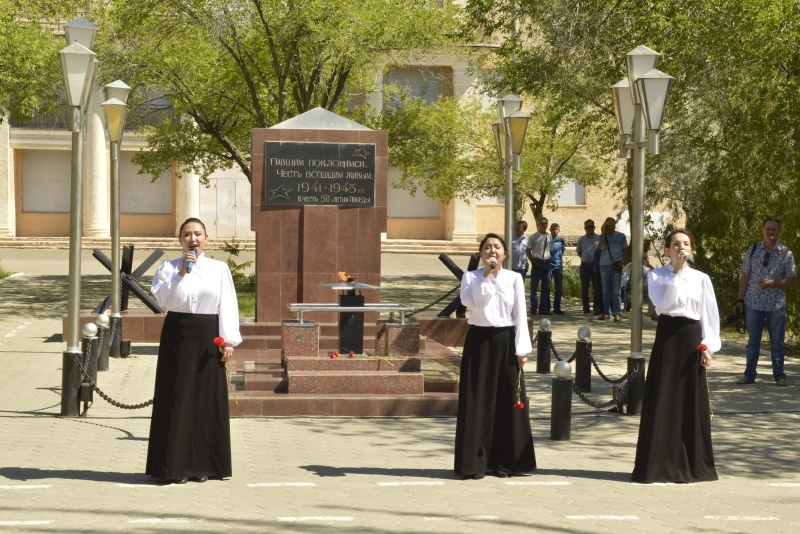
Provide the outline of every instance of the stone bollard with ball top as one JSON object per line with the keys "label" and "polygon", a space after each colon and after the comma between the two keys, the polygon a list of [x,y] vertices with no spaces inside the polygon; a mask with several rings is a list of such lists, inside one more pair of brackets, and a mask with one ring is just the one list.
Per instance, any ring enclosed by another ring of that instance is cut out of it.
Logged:
{"label": "stone bollard with ball top", "polygon": [[98,353],[96,358],[98,371],[107,371],[109,368],[109,359],[111,343],[111,338],[109,330],[109,326],[110,320],[108,315],[104,313],[99,313],[96,318],[97,334],[98,341],[97,345]]}
{"label": "stone bollard with ball top", "polygon": [[536,372],[540,374],[548,374],[550,371],[550,367],[552,348],[552,332],[550,331],[551,323],[549,319],[544,318],[539,321],[539,330],[536,337],[537,342],[536,351],[537,361]]}
{"label": "stone bollard with ball top", "polygon": [[554,367],[554,372],[555,376],[552,380],[551,423],[550,440],[565,441],[570,440],[571,420],[571,404],[573,388],[573,381],[571,377],[571,365],[565,361],[557,361]]}
{"label": "stone bollard with ball top", "polygon": [[576,341],[575,362],[575,383],[578,389],[583,392],[587,392],[591,391],[591,352],[592,348],[591,337],[591,330],[586,326],[578,328],[578,340]]}

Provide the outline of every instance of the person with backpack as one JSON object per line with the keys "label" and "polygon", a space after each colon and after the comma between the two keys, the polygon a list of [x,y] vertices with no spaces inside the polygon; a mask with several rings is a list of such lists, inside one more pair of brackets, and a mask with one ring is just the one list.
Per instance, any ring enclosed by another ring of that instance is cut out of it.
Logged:
{"label": "person with backpack", "polygon": [[744,256],[738,293],[738,299],[734,306],[734,311],[739,314],[743,312],[748,335],[748,342],[746,346],[746,366],[743,376],[736,381],[738,385],[755,383],[763,329],[765,324],[769,333],[773,375],[776,385],[784,387],[789,385],[784,370],[784,345],[786,318],[786,302],[785,289],[797,281],[797,272],[792,252],[786,246],[779,242],[781,223],[777,218],[769,216],[763,220],[761,227],[763,241],[752,245]]}

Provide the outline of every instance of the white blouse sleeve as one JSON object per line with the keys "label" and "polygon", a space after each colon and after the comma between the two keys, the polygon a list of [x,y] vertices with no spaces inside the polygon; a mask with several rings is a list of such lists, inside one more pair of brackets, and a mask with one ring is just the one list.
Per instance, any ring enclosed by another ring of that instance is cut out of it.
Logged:
{"label": "white blouse sleeve", "polygon": [[482,276],[483,270],[477,271],[468,271],[463,274],[461,284],[460,295],[463,305],[471,309],[484,308],[498,294],[497,281],[493,274],[486,278]]}
{"label": "white blouse sleeve", "polygon": [[707,275],[702,278],[701,302],[700,309],[702,332],[702,341],[708,348],[709,355],[719,351],[721,347],[720,328],[720,319],[714,290],[710,279]]}
{"label": "white blouse sleeve", "polygon": [[223,263],[222,275],[220,277],[220,283],[219,324],[220,335],[225,341],[225,343],[235,347],[241,343],[242,339],[239,328],[240,323],[237,297],[231,273],[227,265]]}
{"label": "white blouse sleeve", "polygon": [[526,356],[532,352],[532,344],[530,334],[528,327],[527,311],[523,278],[514,272],[514,301],[511,312],[511,316],[515,326],[515,339],[516,355],[521,356]]}
{"label": "white blouse sleeve", "polygon": [[178,309],[182,303],[186,301],[187,297],[184,291],[181,291],[180,283],[182,279],[179,273],[181,263],[184,259],[180,258],[176,260],[169,260],[162,262],[154,276],[151,288],[153,294],[161,306],[170,309]]}

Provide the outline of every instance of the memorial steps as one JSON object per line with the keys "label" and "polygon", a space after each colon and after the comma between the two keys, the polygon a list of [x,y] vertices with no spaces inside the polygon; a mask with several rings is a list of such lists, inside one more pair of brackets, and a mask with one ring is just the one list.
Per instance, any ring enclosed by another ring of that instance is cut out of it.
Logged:
{"label": "memorial steps", "polygon": [[[338,323],[320,323],[319,349],[317,356],[296,357],[284,367],[282,363],[281,323],[256,323],[252,319],[241,321],[243,341],[234,352],[229,368],[232,387],[229,399],[231,415],[239,417],[272,416],[450,416],[456,415],[460,352],[453,348],[463,346],[467,325],[464,319],[437,318],[433,312],[424,312],[413,318],[420,324],[419,358],[405,356],[375,357],[376,323],[365,322],[363,344],[365,354],[352,358],[346,353],[330,359],[329,353],[338,349]],[[134,308],[123,313],[123,337],[134,345],[142,343],[158,344],[164,316],[153,313],[146,309]],[[80,323],[94,322],[96,318],[89,310],[81,310]],[[65,315],[62,321],[62,337],[67,328]]]}
{"label": "memorial steps", "polygon": [[[338,349],[338,326],[333,323],[320,325],[320,346],[318,356],[294,357],[281,364],[280,324],[242,323],[243,342],[234,353],[231,381],[235,388],[230,397],[230,409],[233,416],[451,416],[456,414],[459,356],[457,352],[426,336],[420,335],[420,358],[403,356],[375,358],[375,325],[365,324],[364,354],[350,358],[347,353],[331,359],[330,353]],[[419,320],[423,329],[427,323],[441,321],[434,318]],[[441,333],[447,330],[439,327],[430,330]]]}

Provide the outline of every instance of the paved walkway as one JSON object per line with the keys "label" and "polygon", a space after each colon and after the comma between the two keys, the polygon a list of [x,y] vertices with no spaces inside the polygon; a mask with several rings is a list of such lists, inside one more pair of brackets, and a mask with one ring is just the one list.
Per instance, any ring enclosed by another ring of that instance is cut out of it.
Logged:
{"label": "paved walkway", "polygon": [[[124,411],[98,399],[85,418],[59,418],[62,350],[60,319],[66,300],[64,275],[50,266],[65,263],[64,251],[50,251],[25,260],[2,248],[0,266],[27,274],[0,282],[0,358],[6,370],[0,376],[2,432],[0,436],[0,532],[448,532],[797,532],[800,527],[800,423],[800,374],[796,360],[786,364],[791,387],[779,388],[772,383],[768,366],[759,370],[766,379],[745,387],[732,384],[743,368],[742,349],[728,345],[716,359],[708,380],[714,409],[713,436],[720,481],[693,485],[634,485],[630,481],[639,417],[595,411],[573,397],[571,441],[549,441],[551,375],[536,375],[534,362],[528,364],[527,374],[539,471],[535,475],[509,479],[458,480],[452,472],[453,418],[340,418],[234,419],[232,423],[234,475],[230,480],[158,487],[142,474],[145,462],[150,410]],[[624,372],[631,324],[587,320],[571,305],[568,316],[552,318],[553,340],[563,358],[573,354],[577,328],[586,323],[592,329],[594,354],[603,372],[614,378]],[[135,404],[152,397],[156,346],[138,345],[129,359],[114,359],[99,379],[101,387],[121,402]],[[593,373],[592,399],[609,400],[610,387]],[[421,259],[393,257],[406,268],[402,275],[412,277]],[[651,326],[644,331],[646,351],[653,337]],[[452,282],[443,271],[445,288]]]}

